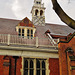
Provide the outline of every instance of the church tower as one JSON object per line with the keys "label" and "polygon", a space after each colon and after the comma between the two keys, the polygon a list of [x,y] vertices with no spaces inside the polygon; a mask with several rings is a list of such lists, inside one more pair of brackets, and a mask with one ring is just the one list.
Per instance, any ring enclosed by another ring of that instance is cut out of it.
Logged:
{"label": "church tower", "polygon": [[31,11],[32,15],[32,21],[34,25],[45,26],[45,11],[44,2],[42,5],[42,0],[34,0],[34,4]]}

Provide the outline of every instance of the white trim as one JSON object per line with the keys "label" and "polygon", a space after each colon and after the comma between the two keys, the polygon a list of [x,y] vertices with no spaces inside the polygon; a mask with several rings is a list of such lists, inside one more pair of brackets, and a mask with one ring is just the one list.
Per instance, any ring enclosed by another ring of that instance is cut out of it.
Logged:
{"label": "white trim", "polygon": [[49,38],[50,38],[53,43],[52,44],[54,47],[54,44],[57,44],[48,32],[47,34]]}

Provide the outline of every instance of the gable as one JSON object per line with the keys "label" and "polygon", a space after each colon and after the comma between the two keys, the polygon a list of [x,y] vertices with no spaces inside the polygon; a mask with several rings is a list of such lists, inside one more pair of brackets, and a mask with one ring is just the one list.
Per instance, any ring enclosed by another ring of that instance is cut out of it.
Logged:
{"label": "gable", "polygon": [[23,26],[30,27],[34,27],[33,23],[27,18],[27,17],[23,19],[18,25],[19,26]]}

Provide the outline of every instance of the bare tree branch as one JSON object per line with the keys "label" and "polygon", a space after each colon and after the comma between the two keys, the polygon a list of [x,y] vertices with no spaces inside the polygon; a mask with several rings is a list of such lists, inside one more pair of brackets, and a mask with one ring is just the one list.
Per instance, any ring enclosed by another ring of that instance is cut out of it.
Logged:
{"label": "bare tree branch", "polygon": [[62,21],[72,28],[75,29],[75,20],[74,20],[67,15],[60,6],[57,1],[58,0],[51,0],[53,5],[53,8],[58,16],[60,17],[61,21]]}

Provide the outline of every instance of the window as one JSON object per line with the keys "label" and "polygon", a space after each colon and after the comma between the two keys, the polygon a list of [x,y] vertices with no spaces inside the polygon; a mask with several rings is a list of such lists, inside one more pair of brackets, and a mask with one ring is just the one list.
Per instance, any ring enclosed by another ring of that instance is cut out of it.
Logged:
{"label": "window", "polygon": [[36,17],[38,14],[38,10],[36,8],[35,13]]}
{"label": "window", "polygon": [[29,34],[30,30],[28,28],[27,32],[27,36],[29,40]]}
{"label": "window", "polygon": [[19,27],[19,31],[18,35],[21,36],[21,29]]}
{"label": "window", "polygon": [[38,3],[41,4],[41,2]]}
{"label": "window", "polygon": [[42,2],[36,2],[36,4],[40,4]]}
{"label": "window", "polygon": [[40,11],[40,16],[44,15],[43,14],[43,11],[41,9]]}
{"label": "window", "polygon": [[[46,75],[46,60],[42,59],[28,59],[24,58],[24,75]],[[34,70],[35,72],[37,74],[34,74]],[[34,60],[35,60],[35,61],[34,62]]]}
{"label": "window", "polygon": [[36,2],[37,4],[39,3],[37,2]]}
{"label": "window", "polygon": [[19,28],[18,35],[24,38],[24,29]]}
{"label": "window", "polygon": [[29,39],[33,39],[34,35],[33,30],[35,29],[31,28],[19,28],[18,31],[18,36],[22,37],[23,38],[27,37]]}
{"label": "window", "polygon": [[37,59],[36,62],[36,72],[37,70],[36,75],[46,75],[46,74],[45,70],[46,72],[45,65],[45,60],[41,60]]}
{"label": "window", "polygon": [[24,59],[24,75],[34,75],[34,68],[33,59]]}
{"label": "window", "polygon": [[22,29],[22,37],[24,37],[24,29]]}
{"label": "window", "polygon": [[31,28],[31,40],[33,37],[33,30]]}
{"label": "window", "polygon": [[29,38],[32,39],[33,37],[33,30],[31,29],[27,29],[27,34],[28,40]]}

